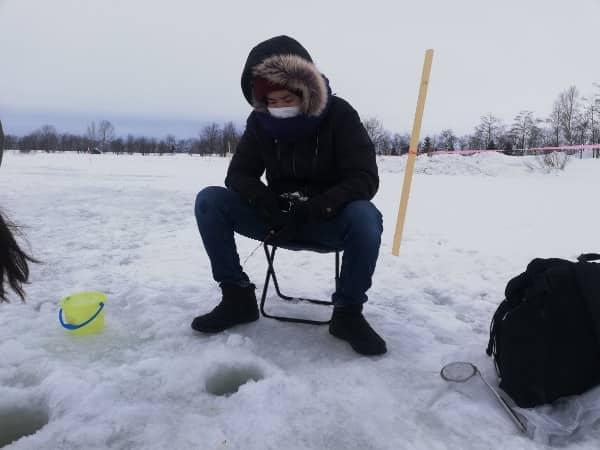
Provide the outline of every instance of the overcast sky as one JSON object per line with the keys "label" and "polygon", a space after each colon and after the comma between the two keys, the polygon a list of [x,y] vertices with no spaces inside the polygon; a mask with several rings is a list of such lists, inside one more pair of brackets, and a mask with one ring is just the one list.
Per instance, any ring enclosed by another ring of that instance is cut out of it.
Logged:
{"label": "overcast sky", "polygon": [[329,77],[333,91],[353,104],[363,118],[378,117],[390,131],[411,131],[425,49],[434,48],[435,54],[423,126],[423,134],[451,127],[459,134],[470,132],[481,116],[490,111],[509,123],[520,110],[528,109],[546,117],[558,93],[575,84],[583,94],[594,92],[593,82],[600,82],[600,0],[422,0],[400,1],[305,0],[290,2],[276,0],[229,1],[169,0],[0,0],[0,115],[7,133],[24,134],[46,123],[55,124],[60,132],[83,132],[90,120],[110,119],[119,135],[144,134],[160,137],[172,132],[179,137],[193,136],[208,121],[233,121],[242,125],[250,109],[240,90],[240,74],[249,50],[260,41],[282,33],[294,37],[307,48],[320,70]]}

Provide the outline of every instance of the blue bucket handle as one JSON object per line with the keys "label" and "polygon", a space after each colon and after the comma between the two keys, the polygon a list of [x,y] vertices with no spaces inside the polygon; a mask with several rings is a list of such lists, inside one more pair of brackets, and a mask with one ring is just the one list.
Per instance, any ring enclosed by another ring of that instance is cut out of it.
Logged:
{"label": "blue bucket handle", "polygon": [[62,312],[62,308],[59,309],[59,320],[61,324],[65,329],[72,330],[76,330],[81,328],[85,326],[94,320],[100,313],[104,307],[105,306],[104,302],[100,302],[99,304],[99,308],[93,315],[93,316],[84,322],[78,325],[74,325],[66,323],[63,320]]}

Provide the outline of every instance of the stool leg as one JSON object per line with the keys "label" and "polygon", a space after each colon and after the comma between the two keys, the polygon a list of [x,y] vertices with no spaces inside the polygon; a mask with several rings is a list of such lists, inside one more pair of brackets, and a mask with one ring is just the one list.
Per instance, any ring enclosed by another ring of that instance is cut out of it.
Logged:
{"label": "stool leg", "polygon": [[[277,248],[275,245],[270,252],[266,243],[263,246],[267,260],[268,266],[260,304],[260,312],[265,317],[287,322],[300,323],[319,325],[329,324],[331,320],[322,321],[296,318],[270,315],[265,310],[266,297],[267,295],[270,278],[273,278],[273,283],[275,286],[278,296],[285,300],[295,300],[304,301],[317,304],[331,306],[333,302],[327,301],[317,300],[294,297],[287,296],[281,293],[275,272],[274,265],[275,252]],[[336,251],[336,285],[337,287],[339,276],[339,253]]]}
{"label": "stool leg", "polygon": [[263,288],[260,305],[260,310],[264,317],[269,317],[264,310],[264,306],[268,289],[270,279],[274,272],[272,264],[276,248],[274,246],[270,255],[269,250],[266,244],[263,245],[264,248],[268,264],[267,272],[266,277]]}
{"label": "stool leg", "polygon": [[271,259],[269,262],[270,267],[273,280],[273,283],[275,287],[275,289],[279,297],[288,301],[297,299],[297,298],[285,295],[281,292],[274,268],[274,259],[275,249],[278,247],[273,246],[272,252],[271,255]]}
{"label": "stool leg", "polygon": [[330,304],[330,302],[324,302],[320,300],[305,299],[305,298],[289,296],[282,293],[279,284],[274,267],[275,251],[277,247],[273,245],[270,255],[267,255],[269,270],[277,295],[282,299],[290,301],[295,300],[302,301],[306,301],[319,304]]}

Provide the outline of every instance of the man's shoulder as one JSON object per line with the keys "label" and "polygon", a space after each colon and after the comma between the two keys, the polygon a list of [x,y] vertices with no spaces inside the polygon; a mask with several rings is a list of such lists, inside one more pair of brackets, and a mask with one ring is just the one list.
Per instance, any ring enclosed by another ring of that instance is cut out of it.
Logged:
{"label": "man's shoulder", "polygon": [[347,100],[337,96],[332,96],[330,109],[328,114],[329,118],[328,123],[335,127],[345,125],[349,123],[355,123],[359,118],[359,114]]}
{"label": "man's shoulder", "polygon": [[254,126],[256,123],[256,113],[253,109],[249,114],[246,120],[246,126]]}
{"label": "man's shoulder", "polygon": [[256,113],[253,109],[248,116],[246,120],[245,128],[245,132],[250,134],[254,136],[258,136],[258,135],[261,131],[261,126],[260,128],[256,114]]}
{"label": "man's shoulder", "polygon": [[350,112],[354,112],[355,110],[349,102],[343,98],[333,94],[331,104],[331,109],[332,113],[340,114],[344,114]]}

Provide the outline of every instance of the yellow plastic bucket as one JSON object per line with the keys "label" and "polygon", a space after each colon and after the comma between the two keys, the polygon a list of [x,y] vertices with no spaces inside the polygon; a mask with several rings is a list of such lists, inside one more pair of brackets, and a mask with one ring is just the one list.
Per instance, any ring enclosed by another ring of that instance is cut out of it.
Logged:
{"label": "yellow plastic bucket", "polygon": [[60,300],[59,320],[62,326],[72,334],[77,335],[86,335],[95,333],[101,331],[104,325],[104,307],[107,301],[106,295],[100,292],[93,291],[77,293]]}

